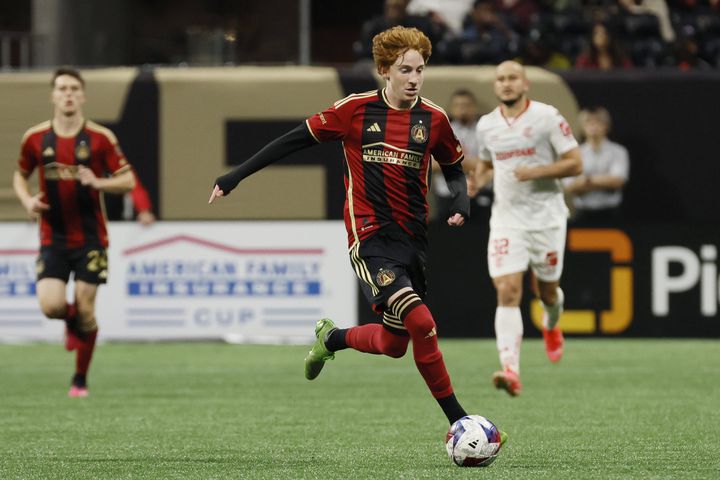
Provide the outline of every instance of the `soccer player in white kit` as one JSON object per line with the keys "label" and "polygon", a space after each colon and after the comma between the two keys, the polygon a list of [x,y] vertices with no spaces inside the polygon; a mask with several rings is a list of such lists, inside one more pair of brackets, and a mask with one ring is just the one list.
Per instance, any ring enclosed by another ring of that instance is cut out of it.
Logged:
{"label": "soccer player in white kit", "polygon": [[559,361],[562,355],[564,340],[557,323],[563,308],[563,293],[559,286],[563,265],[568,212],[559,178],[581,174],[582,165],[579,147],[567,122],[555,107],[527,99],[529,84],[523,67],[515,61],[505,61],[497,67],[493,89],[501,104],[478,121],[477,132],[480,162],[474,176],[478,189],[493,179],[495,196],[491,214],[488,253],[489,271],[497,292],[497,306],[495,318],[495,329],[501,369],[493,374],[493,382],[497,388],[506,390],[511,396],[518,396],[522,387],[519,376],[520,346],[523,334],[523,323],[519,306],[522,297],[523,275],[530,266],[537,280],[538,293],[544,307],[543,332],[547,355],[553,363]]}

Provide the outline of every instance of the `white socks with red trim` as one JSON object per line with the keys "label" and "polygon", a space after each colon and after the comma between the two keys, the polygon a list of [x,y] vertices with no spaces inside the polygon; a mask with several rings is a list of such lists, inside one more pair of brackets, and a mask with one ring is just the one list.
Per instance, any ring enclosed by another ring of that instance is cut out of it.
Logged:
{"label": "white socks with red trim", "polygon": [[548,330],[552,330],[557,324],[563,311],[564,303],[564,294],[561,288],[557,286],[557,300],[555,304],[551,306],[549,306],[542,302],[545,313],[543,316],[543,326]]}
{"label": "white socks with red trim", "polygon": [[495,327],[497,346],[500,362],[504,369],[509,369],[519,374],[520,352],[520,347],[523,335],[523,324],[520,307],[511,307],[499,306],[496,308],[495,323]]}

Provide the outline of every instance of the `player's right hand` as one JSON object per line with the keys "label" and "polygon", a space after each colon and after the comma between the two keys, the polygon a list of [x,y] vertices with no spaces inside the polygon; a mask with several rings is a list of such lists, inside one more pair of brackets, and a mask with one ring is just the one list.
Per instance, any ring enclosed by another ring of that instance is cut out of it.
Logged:
{"label": "player's right hand", "polygon": [[44,192],[40,192],[30,198],[26,205],[26,209],[31,218],[36,219],[39,214],[50,209],[50,205],[42,201],[41,198],[43,198],[45,194]]}
{"label": "player's right hand", "polygon": [[212,204],[215,199],[224,196],[224,193],[217,184],[216,184],[210,196],[208,203]]}
{"label": "player's right hand", "polygon": [[449,226],[454,227],[460,227],[464,225],[465,221],[465,217],[460,213],[455,213],[455,214],[447,219],[447,222]]}

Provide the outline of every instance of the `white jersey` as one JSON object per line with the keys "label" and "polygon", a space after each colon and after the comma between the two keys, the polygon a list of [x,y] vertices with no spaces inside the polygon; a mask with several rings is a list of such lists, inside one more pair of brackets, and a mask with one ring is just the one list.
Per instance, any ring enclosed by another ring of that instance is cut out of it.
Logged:
{"label": "white jersey", "polygon": [[521,182],[516,179],[513,171],[520,166],[551,165],[559,156],[579,146],[568,124],[555,107],[535,101],[528,101],[527,107],[518,117],[511,119],[504,116],[500,107],[485,115],[478,122],[476,130],[480,160],[492,161],[494,170],[494,199],[490,224],[491,228],[515,228],[527,230],[539,230],[566,225],[568,213],[560,181],[554,177]]}

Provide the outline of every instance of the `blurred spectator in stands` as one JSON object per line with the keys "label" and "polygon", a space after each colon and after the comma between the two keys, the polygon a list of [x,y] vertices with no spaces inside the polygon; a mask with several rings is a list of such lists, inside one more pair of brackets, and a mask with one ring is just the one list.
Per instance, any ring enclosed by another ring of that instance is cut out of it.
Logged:
{"label": "blurred spectator in stands", "polygon": [[576,59],[575,64],[576,68],[583,69],[593,69],[608,70],[616,68],[628,68],[632,67],[632,63],[625,53],[625,52],[617,37],[611,32],[607,24],[600,22],[595,22],[592,28],[590,41],[588,46]]}
{"label": "blurred spectator in stands", "polygon": [[563,180],[566,193],[571,200],[570,208],[574,213],[572,219],[573,224],[592,225],[608,225],[620,221],[620,208],[622,201],[622,190],[629,177],[629,158],[626,148],[608,139],[612,119],[604,107],[580,111],[580,120],[584,141],[580,147],[583,164],[583,174],[576,177],[570,177]]}
{"label": "blurred spectator in stands", "polygon": [[[463,147],[465,158],[462,164],[468,178],[473,176],[469,174],[474,170],[478,160],[478,150],[476,133],[475,129],[480,116],[477,99],[471,91],[461,88],[453,92],[450,97],[447,112],[453,131]],[[432,180],[432,191],[434,195],[433,210],[432,218],[438,218],[444,221],[453,203],[452,195],[441,172],[440,165],[436,162],[432,162],[433,175]],[[483,192],[483,198],[479,199],[481,204],[492,193],[489,189]],[[472,192],[469,188],[468,194],[472,197],[478,192]],[[486,202],[486,206],[492,202]]]}
{"label": "blurred spectator in stands", "polygon": [[541,10],[545,11],[556,12],[577,11],[581,11],[584,6],[583,0],[539,0],[539,6]]}
{"label": "blurred spectator in stands", "polygon": [[447,58],[455,63],[474,64],[496,64],[515,56],[519,49],[519,36],[497,14],[493,5],[493,0],[476,0],[469,16],[469,22],[459,38],[447,46]]}
{"label": "blurred spectator in stands", "polygon": [[538,3],[534,0],[494,0],[494,5],[496,12],[506,20],[516,31],[527,32],[535,21],[535,18],[539,11]]}
{"label": "blurred spectator in stands", "polygon": [[[447,31],[444,25],[432,21],[430,16],[412,15],[407,12],[409,0],[385,0],[383,14],[374,17],[363,24],[360,39],[354,43],[353,47],[357,58],[362,59],[372,59],[372,40],[375,35],[394,26],[414,27],[423,32],[430,40],[433,45],[439,42],[445,35]],[[433,57],[436,62],[439,55],[433,52]]]}
{"label": "blurred spectator in stands", "polygon": [[691,27],[686,27],[681,30],[680,35],[674,45],[674,56],[676,65],[680,70],[685,71],[697,69],[703,70],[712,69],[711,64],[699,57],[700,49],[697,38],[694,31]]}
{"label": "blurred spectator in stands", "polygon": [[555,49],[555,39],[549,34],[538,28],[533,28],[529,32],[522,50],[522,54],[515,60],[524,65],[537,66],[549,69],[560,70],[564,70],[572,68],[571,60],[565,55]]}
{"label": "blurred spectator in stands", "polygon": [[659,24],[661,36],[666,43],[672,43],[675,39],[675,33],[670,18],[668,6],[665,0],[618,0],[620,5],[628,12],[635,15],[639,15],[648,14],[657,17]]}
{"label": "blurred spectator in stands", "polygon": [[410,0],[407,9],[407,13],[412,15],[427,16],[434,22],[443,26],[453,36],[459,36],[463,29],[463,21],[472,8],[474,0]]}

